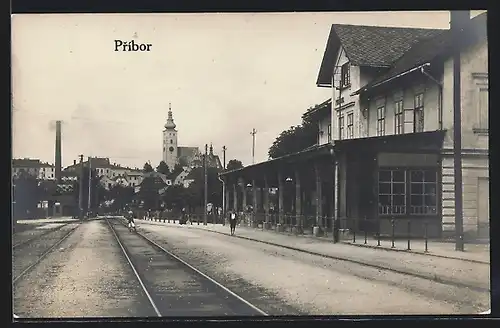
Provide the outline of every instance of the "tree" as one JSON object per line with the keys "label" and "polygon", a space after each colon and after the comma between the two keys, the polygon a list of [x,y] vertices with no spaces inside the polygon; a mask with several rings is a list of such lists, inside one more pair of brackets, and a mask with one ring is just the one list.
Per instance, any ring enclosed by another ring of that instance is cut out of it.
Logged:
{"label": "tree", "polygon": [[168,175],[170,172],[169,168],[165,161],[162,160],[159,164],[156,169],[156,172],[163,174]]}
{"label": "tree", "polygon": [[125,186],[118,184],[110,189],[108,193],[108,197],[111,201],[113,199],[114,201],[112,206],[114,210],[124,208],[126,205],[131,204],[134,196],[134,188],[129,186]]}
{"label": "tree", "polygon": [[[192,175],[194,180],[187,189],[186,197],[188,201],[190,208],[203,207],[204,201],[204,171],[203,167],[199,167],[192,170]],[[221,206],[222,200],[222,184],[218,177],[218,169],[213,167],[207,167],[207,202],[211,203],[215,206]]]}
{"label": "tree", "polygon": [[140,190],[138,194],[139,199],[144,202],[144,209],[157,209],[160,197],[159,196],[159,190],[164,187],[163,180],[157,176],[152,175],[150,176],[146,176],[143,180],[140,185]]}
{"label": "tree", "polygon": [[269,149],[268,154],[270,159],[274,159],[279,157],[298,152],[317,143],[318,125],[305,119],[301,125],[293,126],[281,133],[275,140]]}
{"label": "tree", "polygon": [[231,159],[227,164],[226,169],[229,171],[239,169],[244,167],[241,161],[235,159]]}
{"label": "tree", "polygon": [[151,165],[151,164],[147,162],[144,164],[143,171],[145,173],[149,173],[154,171],[154,170]]}
{"label": "tree", "polygon": [[166,191],[163,196],[163,200],[165,203],[167,208],[170,209],[180,210],[181,209],[187,205],[186,198],[186,192],[185,188],[181,185],[172,185],[167,188]]}

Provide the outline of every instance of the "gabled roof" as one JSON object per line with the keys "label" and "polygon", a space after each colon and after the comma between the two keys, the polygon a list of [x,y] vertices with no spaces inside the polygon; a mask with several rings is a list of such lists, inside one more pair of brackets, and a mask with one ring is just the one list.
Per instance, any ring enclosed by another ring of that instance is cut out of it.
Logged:
{"label": "gabled roof", "polygon": [[154,179],[156,183],[160,183],[160,182],[165,185],[167,184],[167,180],[169,180],[165,174],[159,173],[154,171],[152,172],[144,173],[143,178],[144,176],[143,182],[142,180],[141,185],[146,179],[146,178],[150,177],[154,178]]}
{"label": "gabled roof", "polygon": [[356,94],[361,91],[366,90],[401,74],[408,72],[414,68],[417,68],[425,64],[429,64],[441,53],[448,51],[452,44],[449,31],[446,32],[430,40],[427,40],[417,44],[413,47],[404,55],[387,71],[368,83],[352,94]]}
{"label": "gabled roof", "polygon": [[222,168],[222,165],[220,159],[218,155],[210,154],[209,153],[207,160],[208,158],[208,167],[217,168]]}
{"label": "gabled roof", "polygon": [[[424,40],[414,45],[398,60],[394,63],[390,69],[364,86],[354,93],[355,94],[375,86],[381,83],[398,76],[422,65],[430,63],[436,59],[445,57],[451,54],[453,42],[452,30],[447,29],[433,38]],[[481,39],[486,39],[487,35],[486,12],[471,19],[470,24],[470,28],[465,31],[464,39],[466,39],[468,44],[473,43]]]}
{"label": "gabled roof", "polygon": [[416,43],[422,40],[431,38],[443,32],[443,30],[437,29],[407,28],[354,25],[339,24],[333,24],[331,28],[324,55],[317,80],[317,86],[327,85],[331,85],[331,78],[337,56],[341,47],[345,50],[346,55],[352,64],[358,66],[381,67],[389,67]]}

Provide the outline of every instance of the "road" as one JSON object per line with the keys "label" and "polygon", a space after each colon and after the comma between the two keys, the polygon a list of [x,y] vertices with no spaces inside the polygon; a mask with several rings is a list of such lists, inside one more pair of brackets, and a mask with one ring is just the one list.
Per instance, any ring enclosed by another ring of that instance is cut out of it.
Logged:
{"label": "road", "polygon": [[[105,317],[200,316],[334,314],[356,315],[361,314],[455,314],[478,313],[489,307],[488,294],[346,262],[333,260],[278,247],[180,226],[164,225],[138,221],[138,234],[130,233],[119,219],[99,219],[76,225],[69,225],[32,241],[14,252],[14,267],[26,268],[64,235],[68,236],[49,251],[36,265],[17,280],[13,290],[14,313],[21,317]],[[16,277],[23,269],[17,269]]]}

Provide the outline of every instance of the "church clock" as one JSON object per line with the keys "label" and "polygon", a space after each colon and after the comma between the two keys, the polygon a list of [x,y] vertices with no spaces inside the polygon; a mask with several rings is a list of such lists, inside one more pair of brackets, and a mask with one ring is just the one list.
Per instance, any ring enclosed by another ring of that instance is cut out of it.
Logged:
{"label": "church clock", "polygon": [[169,149],[170,152],[173,152],[174,151],[174,147],[170,146]]}

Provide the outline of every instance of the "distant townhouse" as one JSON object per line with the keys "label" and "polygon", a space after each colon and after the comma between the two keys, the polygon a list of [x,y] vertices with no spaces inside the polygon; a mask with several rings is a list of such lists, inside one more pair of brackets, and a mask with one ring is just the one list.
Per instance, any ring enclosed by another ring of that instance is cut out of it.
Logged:
{"label": "distant townhouse", "polygon": [[[168,187],[172,186],[172,180],[170,179],[164,174],[156,172],[151,172],[143,174],[143,179],[139,185],[135,186],[134,190],[136,194],[137,199],[139,199],[141,192],[152,190],[154,190],[160,195],[164,194]],[[161,204],[158,202],[155,207],[156,209]]]}
{"label": "distant townhouse", "polygon": [[[388,234],[407,235],[436,237],[454,233],[453,115],[453,83],[452,36],[450,30],[383,27],[333,24],[331,29],[316,85],[332,89],[332,98],[305,112],[303,117],[318,123],[318,143],[297,153],[221,174],[226,183],[226,205],[234,209],[246,208],[247,188],[251,188],[254,216],[263,213],[269,219],[269,188],[278,187],[278,204],[279,228],[290,225],[297,229],[316,227],[318,233],[331,228],[331,218],[339,219],[343,228]],[[488,82],[486,17],[485,13],[475,17],[463,26],[461,50],[462,138],[464,229],[469,236],[488,235],[489,210],[488,145]],[[296,190],[292,198],[286,199],[285,188]],[[257,189],[265,190],[261,199],[257,198]],[[292,213],[293,217],[287,219],[286,213]]]}
{"label": "distant townhouse", "polygon": [[38,178],[41,180],[55,180],[55,165],[47,163],[40,163],[40,168]]}
{"label": "distant townhouse", "polygon": [[40,180],[55,180],[55,166],[48,163],[42,162],[38,159],[22,158],[24,159],[12,159],[12,176],[18,176],[22,172],[29,174],[35,177]]}
{"label": "distant townhouse", "polygon": [[65,171],[79,172],[80,165],[86,167],[90,166],[97,174],[100,179],[100,183],[104,188],[109,189],[118,183],[125,185],[134,187],[139,185],[142,180],[142,170],[135,168],[124,167],[115,163],[111,163],[110,158],[91,157],[81,164],[76,162],[64,169]]}

